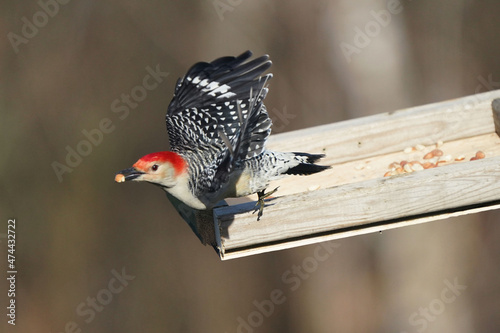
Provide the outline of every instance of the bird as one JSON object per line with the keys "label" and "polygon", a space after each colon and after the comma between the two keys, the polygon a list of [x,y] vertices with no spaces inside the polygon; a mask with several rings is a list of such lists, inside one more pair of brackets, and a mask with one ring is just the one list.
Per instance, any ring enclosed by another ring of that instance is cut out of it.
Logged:
{"label": "bird", "polygon": [[153,152],[142,157],[131,167],[120,171],[115,175],[115,181],[119,183],[128,181],[147,182],[158,186],[187,206],[197,210],[210,210],[219,202],[227,198],[246,196],[257,193],[258,199],[255,206],[254,213],[258,211],[257,220],[262,218],[266,199],[276,192],[278,188],[265,193],[271,181],[287,175],[308,175],[323,171],[331,167],[315,164],[326,155],[297,152],[278,152],[265,149],[266,142],[271,132],[272,121],[263,102],[268,92],[268,82],[273,77],[272,73],[264,74],[272,65],[267,54],[251,60],[252,52],[247,51],[238,56],[227,56],[218,58],[210,62],[199,62],[193,65],[184,76],[178,79],[173,97],[167,109],[166,118],[166,125],[170,143],[170,151]]}

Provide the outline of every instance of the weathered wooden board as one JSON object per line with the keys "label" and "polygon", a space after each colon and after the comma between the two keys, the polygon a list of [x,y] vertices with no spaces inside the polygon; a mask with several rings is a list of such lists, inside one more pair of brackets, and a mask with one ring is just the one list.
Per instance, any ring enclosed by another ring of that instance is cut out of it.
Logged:
{"label": "weathered wooden board", "polygon": [[339,122],[331,124],[318,126],[271,136],[267,145],[268,149],[280,151],[296,151],[302,149],[314,152],[326,151],[328,164],[340,163],[400,151],[409,146],[414,146],[418,144],[431,145],[440,140],[446,142],[495,132],[491,105],[493,99],[500,98],[500,90],[443,102]]}
{"label": "weathered wooden board", "polygon": [[[274,183],[270,187],[279,186],[278,197],[269,202],[260,221],[253,214],[254,197],[228,201],[230,206],[214,209],[214,217],[218,250],[222,259],[228,259],[360,234],[420,223],[483,210],[498,208],[500,203],[500,139],[496,134],[491,104],[493,99],[500,97],[500,90],[444,102],[272,136],[268,145],[269,149],[288,151],[326,152],[327,156],[322,164],[331,165],[332,169],[312,176],[304,177],[289,177]],[[383,177],[392,161],[422,161],[425,154],[435,148],[438,141],[444,141],[439,148],[453,158],[436,168],[389,177]],[[485,151],[486,159],[469,161],[478,150]],[[403,152],[404,148],[425,145],[423,149]],[[459,161],[454,160],[461,155],[466,158]],[[233,203],[251,201],[240,204]]]}

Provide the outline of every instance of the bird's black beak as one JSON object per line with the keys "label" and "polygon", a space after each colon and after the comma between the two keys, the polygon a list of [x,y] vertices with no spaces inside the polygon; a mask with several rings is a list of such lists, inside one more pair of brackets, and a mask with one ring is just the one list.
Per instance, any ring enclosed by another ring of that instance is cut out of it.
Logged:
{"label": "bird's black beak", "polygon": [[118,172],[115,177],[115,181],[121,183],[119,182],[131,181],[144,174],[144,172],[138,170],[132,167],[132,168],[125,169]]}

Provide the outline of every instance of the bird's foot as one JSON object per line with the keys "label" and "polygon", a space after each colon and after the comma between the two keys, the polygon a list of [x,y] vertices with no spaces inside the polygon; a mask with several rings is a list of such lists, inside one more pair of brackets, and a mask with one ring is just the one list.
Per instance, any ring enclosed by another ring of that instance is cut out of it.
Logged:
{"label": "bird's foot", "polygon": [[265,190],[263,190],[257,193],[258,195],[258,200],[255,206],[255,208],[253,212],[253,214],[258,211],[258,213],[259,211],[257,220],[258,222],[263,214],[263,210],[265,205],[265,201],[264,200],[269,197],[277,191],[279,187],[278,187],[271,191],[272,192],[265,193]]}

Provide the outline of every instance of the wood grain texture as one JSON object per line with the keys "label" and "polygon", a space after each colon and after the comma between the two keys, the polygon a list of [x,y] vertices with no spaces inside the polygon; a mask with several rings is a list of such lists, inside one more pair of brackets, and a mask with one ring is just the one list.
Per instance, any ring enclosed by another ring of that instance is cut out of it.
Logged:
{"label": "wood grain texture", "polygon": [[268,149],[280,151],[297,151],[304,150],[316,153],[325,152],[327,156],[326,162],[330,164],[346,162],[368,157],[386,154],[402,150],[407,147],[419,144],[431,145],[441,140],[446,142],[494,132],[494,126],[491,103],[494,98],[500,98],[500,90],[466,97],[454,100],[360,118],[283,133],[271,136],[267,145]]}
{"label": "wood grain texture", "polygon": [[[497,208],[500,203],[500,138],[496,135],[492,109],[492,99],[500,97],[500,90],[450,101],[368,117],[272,136],[269,145],[269,149],[288,151],[326,152],[325,164],[332,165],[332,169],[312,176],[304,177],[289,177],[270,185],[280,185],[279,197],[269,201],[259,222],[252,213],[254,202],[233,205],[228,199],[230,206],[214,210],[218,248],[221,259],[228,259],[338,238],[421,223],[457,215]],[[434,148],[437,141],[446,141],[439,149],[453,156],[453,160],[445,163],[436,168],[389,177],[383,177],[390,161],[421,160],[426,152]],[[478,149],[486,152],[486,159],[469,161]],[[427,146],[422,151],[402,152],[407,147],[412,147],[418,144]],[[458,162],[454,160],[460,154],[468,157]]]}

